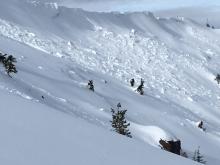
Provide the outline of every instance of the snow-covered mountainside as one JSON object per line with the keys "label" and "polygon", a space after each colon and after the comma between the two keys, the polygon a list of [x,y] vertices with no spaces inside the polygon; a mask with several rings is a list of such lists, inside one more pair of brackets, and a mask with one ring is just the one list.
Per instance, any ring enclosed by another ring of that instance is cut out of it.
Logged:
{"label": "snow-covered mountainside", "polygon": [[219,19],[220,11],[220,6],[207,6],[205,7],[186,7],[174,9],[162,10],[155,11],[155,15],[157,16],[168,17],[185,17],[190,18],[194,20],[204,26],[207,24],[205,23],[207,23],[216,28],[220,28],[220,23]]}
{"label": "snow-covered mountainside", "polygon": [[[0,9],[0,52],[14,55],[17,60],[17,74],[13,74],[11,79],[0,65],[0,97],[1,101],[0,116],[0,164],[9,165],[68,165],[72,164],[83,165],[108,165],[112,164],[125,165],[144,165],[148,164],[157,165],[165,164],[174,165],[192,165],[197,163],[191,160],[196,149],[200,146],[200,151],[209,165],[220,165],[220,87],[215,80],[216,75],[220,72],[220,30],[203,27],[190,19],[180,17],[167,19],[155,17],[152,13],[145,12],[127,13],[101,13],[91,12],[59,6],[55,3],[26,0],[10,0],[1,2]],[[111,108],[115,108],[119,102],[127,112],[126,117],[130,125],[129,129],[133,138],[128,138],[112,131],[111,123],[112,117]],[[172,140],[181,139],[182,151],[187,153],[189,159],[161,150],[159,143],[159,139]],[[135,91],[140,82],[141,77],[145,80],[144,95],[140,95]],[[94,80],[95,92],[91,91],[86,87],[89,80]],[[204,132],[196,126],[198,121],[203,121],[206,129]],[[135,87],[131,87],[129,82],[133,77],[136,81]]]}

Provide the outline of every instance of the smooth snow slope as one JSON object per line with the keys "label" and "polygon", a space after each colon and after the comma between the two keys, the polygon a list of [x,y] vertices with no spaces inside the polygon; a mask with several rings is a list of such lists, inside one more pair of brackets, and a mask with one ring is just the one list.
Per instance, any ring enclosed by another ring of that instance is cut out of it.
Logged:
{"label": "smooth snow slope", "polygon": [[[0,11],[0,48],[2,52],[15,55],[18,59],[17,68],[19,72],[12,79],[6,76],[2,67],[0,86],[2,105],[0,122],[3,137],[1,141],[0,157],[3,164],[89,164],[112,164],[121,160],[120,164],[180,164],[194,164],[196,163],[161,150],[158,143],[160,139],[181,139],[183,151],[191,158],[194,151],[199,146],[208,164],[219,165],[220,140],[219,113],[220,102],[219,87],[214,79],[219,70],[220,59],[219,32],[215,30],[207,29],[188,19],[157,19],[150,13],[102,13],[88,12],[78,9],[69,9],[52,4],[27,1],[10,0],[1,2]],[[118,135],[110,130],[111,108],[116,106],[119,101],[128,111],[127,117],[131,125],[130,130],[133,136],[131,139]],[[145,95],[140,97],[129,85],[129,80],[134,77],[139,82],[141,77],[145,79]],[[85,87],[89,79],[95,80],[95,93],[91,92]],[[196,127],[196,123],[200,120],[204,121],[206,129],[205,133]]]}

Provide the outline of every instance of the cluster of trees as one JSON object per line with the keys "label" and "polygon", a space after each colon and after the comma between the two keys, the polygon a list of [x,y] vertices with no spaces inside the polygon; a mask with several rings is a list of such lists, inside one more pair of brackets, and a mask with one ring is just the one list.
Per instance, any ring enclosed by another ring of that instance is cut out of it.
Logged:
{"label": "cluster of trees", "polygon": [[[139,86],[138,86],[136,90],[140,95],[144,95],[144,81],[142,78]],[[135,80],[133,77],[130,81],[131,88],[132,86],[133,88],[135,84]]]}
{"label": "cluster of trees", "polygon": [[[130,123],[126,121],[126,114],[127,110],[122,108],[121,104],[119,102],[116,109],[112,108],[111,107],[112,116],[111,125],[114,131],[118,133],[119,134],[132,138],[131,132],[129,130]],[[186,153],[181,151],[181,144],[180,140],[176,141],[171,141],[165,142],[167,141],[160,140],[159,144],[163,144],[162,147],[162,149],[166,150],[173,153],[184,156],[184,157],[188,157]],[[200,152],[200,148],[199,146],[197,150],[195,150],[192,160],[205,164],[204,157]],[[142,78],[141,81],[136,90],[140,95],[143,95],[144,93],[144,81]],[[94,85],[93,80],[89,80],[88,83],[88,89],[94,92]],[[133,77],[130,81],[131,88],[135,86],[135,80]],[[198,125],[199,128],[205,131],[205,129],[203,126],[203,121],[201,121]],[[220,81],[220,75],[218,74],[215,79],[218,83],[219,85]],[[107,83],[107,81],[104,82]]]}
{"label": "cluster of trees", "polygon": [[2,63],[8,75],[11,77],[10,73],[17,73],[17,71],[16,67],[14,63],[15,63],[17,62],[15,57],[14,57],[11,55],[4,54],[0,53],[0,63]]}
{"label": "cluster of trees", "polygon": [[212,25],[212,26],[208,23],[207,22],[206,27],[214,29],[216,28]]}
{"label": "cluster of trees", "polygon": [[[144,95],[144,81],[142,78],[139,86],[138,86],[136,90],[140,95]],[[93,80],[89,80],[87,84],[88,89],[94,92],[95,90],[94,89],[94,85]],[[135,86],[135,79],[134,78],[130,80],[130,84],[132,88],[133,87]],[[106,79],[105,82],[106,83],[107,83]]]}

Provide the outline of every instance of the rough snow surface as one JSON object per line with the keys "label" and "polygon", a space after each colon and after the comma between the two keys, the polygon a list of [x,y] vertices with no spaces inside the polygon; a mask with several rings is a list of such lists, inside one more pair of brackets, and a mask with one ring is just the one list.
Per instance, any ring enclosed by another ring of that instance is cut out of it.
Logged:
{"label": "rough snow surface", "polygon": [[[0,52],[12,54],[17,58],[17,67],[18,73],[11,78],[6,75],[1,65],[0,96],[1,100],[0,119],[0,127],[2,131],[2,138],[0,138],[0,163],[6,165],[16,164],[20,165],[39,164],[46,165],[77,164],[81,165],[96,164],[112,164],[116,162],[129,165],[136,164],[140,165],[148,163],[158,165],[162,163],[167,164],[196,164],[195,162],[161,150],[159,144],[159,139],[170,140],[181,139],[183,151],[191,158],[199,145],[208,165],[216,165],[220,163],[219,155],[220,149],[220,87],[214,79],[219,72],[220,58],[219,30],[215,30],[204,27],[187,18],[157,18],[151,13],[146,12],[126,13],[105,13],[87,12],[80,9],[72,9],[59,6],[54,2],[8,0],[1,3],[0,10]],[[111,124],[111,108],[115,108],[118,102],[122,103],[122,108],[127,109],[127,120],[131,123],[130,130],[133,137],[132,139],[121,136],[112,131]],[[144,95],[140,96],[136,91],[142,77],[145,81]],[[87,87],[88,80],[94,80],[95,92],[89,91]],[[203,120],[206,132],[198,128],[196,123]],[[130,78],[135,78],[136,82],[134,89],[129,86]]]}

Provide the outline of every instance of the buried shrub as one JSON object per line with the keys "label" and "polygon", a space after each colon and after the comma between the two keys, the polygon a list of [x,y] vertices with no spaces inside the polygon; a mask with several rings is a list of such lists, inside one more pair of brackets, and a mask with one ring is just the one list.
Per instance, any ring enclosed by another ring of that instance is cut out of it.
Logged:
{"label": "buried shrub", "polygon": [[206,131],[206,128],[204,127],[204,123],[205,122],[202,121],[198,122],[197,126],[199,127],[197,128],[203,129],[201,130]]}
{"label": "buried shrub", "polygon": [[137,92],[141,95],[145,94],[144,93],[144,89],[143,91],[144,87],[144,81],[145,80],[141,79],[141,82],[137,89]]}
{"label": "buried shrub", "polygon": [[210,28],[211,27],[209,23],[208,24],[207,22],[206,27]]}
{"label": "buried shrub", "polygon": [[134,87],[135,83],[135,81],[133,77],[130,81],[131,88],[132,87]]}
{"label": "buried shrub", "polygon": [[94,92],[94,87],[93,80],[89,80],[88,84],[88,88]]}
{"label": "buried shrub", "polygon": [[220,74],[217,74],[216,78],[215,79],[219,85],[220,83]]}

